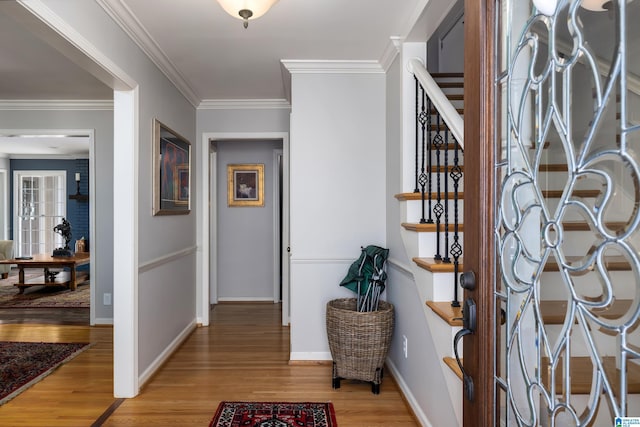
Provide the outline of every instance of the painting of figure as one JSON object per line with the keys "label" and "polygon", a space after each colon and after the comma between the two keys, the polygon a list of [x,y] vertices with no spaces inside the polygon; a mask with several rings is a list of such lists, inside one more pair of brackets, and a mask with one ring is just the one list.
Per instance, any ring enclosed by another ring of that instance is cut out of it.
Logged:
{"label": "painting of figure", "polygon": [[230,164],[228,167],[228,205],[231,207],[260,207],[264,206],[264,191],[263,187],[264,181],[264,164]]}

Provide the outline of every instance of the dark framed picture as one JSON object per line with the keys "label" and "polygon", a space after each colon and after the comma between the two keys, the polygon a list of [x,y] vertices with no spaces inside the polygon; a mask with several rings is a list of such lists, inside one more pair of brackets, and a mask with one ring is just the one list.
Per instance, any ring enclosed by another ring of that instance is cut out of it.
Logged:
{"label": "dark framed picture", "polygon": [[228,206],[233,207],[264,207],[264,164],[227,164],[228,186]]}
{"label": "dark framed picture", "polygon": [[190,214],[191,175],[190,171],[191,153],[191,143],[156,119],[153,120],[153,156],[154,160],[153,175],[153,215],[167,215]]}

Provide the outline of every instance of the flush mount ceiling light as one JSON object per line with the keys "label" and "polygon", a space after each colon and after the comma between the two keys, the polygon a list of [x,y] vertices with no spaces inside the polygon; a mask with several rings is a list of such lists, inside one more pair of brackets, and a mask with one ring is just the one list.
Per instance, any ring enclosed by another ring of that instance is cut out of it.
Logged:
{"label": "flush mount ceiling light", "polygon": [[242,19],[244,28],[248,27],[249,19],[253,20],[265,14],[278,0],[217,0],[226,12],[237,19]]}

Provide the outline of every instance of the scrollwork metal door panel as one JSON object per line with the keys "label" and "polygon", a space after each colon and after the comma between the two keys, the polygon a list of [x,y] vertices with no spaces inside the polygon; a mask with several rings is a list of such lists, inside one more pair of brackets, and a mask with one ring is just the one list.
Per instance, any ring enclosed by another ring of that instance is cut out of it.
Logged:
{"label": "scrollwork metal door panel", "polygon": [[495,135],[494,140],[497,208],[495,218],[496,254],[495,304],[504,314],[503,323],[496,317],[495,403],[499,425],[512,426],[612,426],[616,417],[640,416],[640,336],[637,325],[640,312],[640,257],[638,253],[640,170],[637,153],[640,136],[640,1],[514,0],[498,2],[496,21]]}

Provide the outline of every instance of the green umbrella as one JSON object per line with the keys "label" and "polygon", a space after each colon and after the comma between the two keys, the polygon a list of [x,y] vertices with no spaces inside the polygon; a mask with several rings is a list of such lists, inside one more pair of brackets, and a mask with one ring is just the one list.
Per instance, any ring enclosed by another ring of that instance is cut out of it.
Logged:
{"label": "green umbrella", "polygon": [[386,276],[385,265],[389,250],[374,245],[370,245],[365,248],[361,248],[361,256],[350,267],[346,276],[339,285],[344,286],[357,294],[357,311],[372,311],[377,310],[379,298],[385,287]]}

